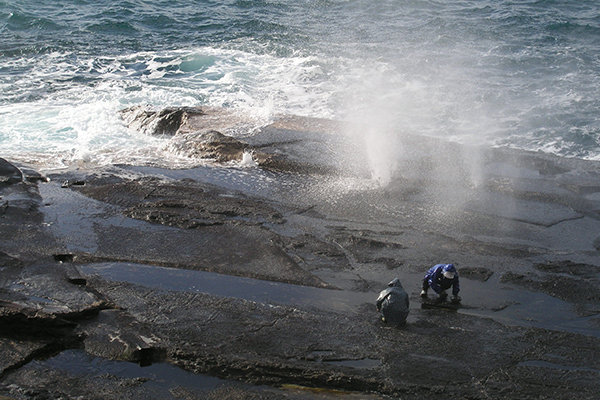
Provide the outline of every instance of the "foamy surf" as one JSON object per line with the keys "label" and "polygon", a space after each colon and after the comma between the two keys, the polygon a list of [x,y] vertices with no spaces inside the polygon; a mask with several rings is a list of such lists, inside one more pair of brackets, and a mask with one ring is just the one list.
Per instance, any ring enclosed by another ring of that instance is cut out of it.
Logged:
{"label": "foamy surf", "polygon": [[[266,12],[270,5],[262,4],[246,8],[237,3],[224,5],[218,12],[208,6],[171,3],[168,14],[160,7],[140,13],[115,13],[111,4],[73,6],[58,1],[40,11],[38,6],[24,2],[7,6],[7,12],[1,13],[0,76],[0,145],[5,156],[18,160],[34,160],[54,166],[78,162],[146,164],[168,160],[179,166],[187,160],[165,150],[164,141],[142,137],[123,127],[117,116],[119,110],[135,105],[172,106],[210,106],[238,110],[255,118],[254,129],[267,123],[276,114],[328,118],[372,125],[371,131],[350,135],[362,147],[374,180],[387,183],[410,150],[397,145],[405,134],[430,136],[472,145],[513,147],[585,159],[600,159],[597,113],[599,99],[595,89],[600,80],[594,55],[597,50],[598,25],[592,14],[561,4],[541,12],[535,4],[508,5],[501,3],[479,7],[469,4],[383,4],[380,10],[361,0],[352,7],[336,3],[286,5],[288,12]],[[252,135],[252,130],[242,130],[235,135]],[[327,19],[313,17],[330,12]],[[216,23],[204,23],[216,17]]]}
{"label": "foamy surf", "polygon": [[[318,105],[327,103],[328,91],[320,86],[319,71],[310,58],[282,58],[255,55],[238,51],[207,48],[152,53],[146,52],[115,57],[85,58],[69,53],[53,53],[41,56],[29,74],[13,78],[11,84],[20,88],[11,100],[28,99],[4,105],[0,118],[0,141],[4,150],[3,155],[18,161],[31,162],[50,168],[56,168],[83,162],[102,164],[127,163],[135,165],[162,164],[165,159],[174,166],[190,166],[196,163],[169,151],[166,139],[149,137],[127,128],[119,115],[119,111],[130,106],[148,104],[158,107],[188,105],[221,107],[243,114],[248,122],[245,128],[227,133],[243,136],[270,122],[273,114],[279,112],[309,113],[313,116],[327,115],[326,107]],[[60,91],[50,90],[61,81]]]}

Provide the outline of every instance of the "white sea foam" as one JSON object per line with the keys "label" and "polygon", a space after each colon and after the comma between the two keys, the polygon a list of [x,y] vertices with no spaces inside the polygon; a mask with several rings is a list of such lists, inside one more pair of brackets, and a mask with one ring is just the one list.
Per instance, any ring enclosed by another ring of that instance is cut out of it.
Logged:
{"label": "white sea foam", "polygon": [[[195,162],[187,158],[165,152],[166,143],[164,139],[141,136],[127,129],[119,118],[118,110],[138,104],[149,104],[157,106],[190,106],[205,105],[238,109],[254,117],[254,128],[270,121],[274,113],[286,113],[325,117],[330,116],[326,106],[330,91],[321,87],[324,81],[320,68],[309,58],[280,58],[212,48],[197,48],[158,53],[146,52],[115,57],[87,58],[69,53],[52,53],[40,57],[27,76],[7,77],[1,84],[20,88],[13,96],[19,96],[25,100],[6,104],[0,114],[0,142],[4,156],[23,161],[38,160],[49,167],[58,167],[77,162],[90,162],[106,164],[123,162],[145,164],[166,159],[176,165]],[[20,59],[12,61],[12,69],[26,68],[31,60]]]}

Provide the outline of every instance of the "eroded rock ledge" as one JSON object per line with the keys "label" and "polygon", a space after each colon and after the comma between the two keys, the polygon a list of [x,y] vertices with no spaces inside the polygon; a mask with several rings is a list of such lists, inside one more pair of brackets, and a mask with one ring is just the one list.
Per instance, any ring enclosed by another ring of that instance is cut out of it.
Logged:
{"label": "eroded rock ledge", "polygon": [[[272,135],[277,131],[298,129],[301,124],[296,118],[286,118],[286,123],[275,122],[259,129],[259,135],[253,134],[252,143],[234,137],[242,132],[253,131],[257,128],[248,124],[248,117],[226,109],[191,107],[181,107],[155,108],[151,106],[136,106],[120,111],[121,116],[129,128],[148,135],[171,137],[166,147],[172,152],[194,158],[211,160],[220,163],[249,163],[270,170],[299,173],[331,173],[340,170],[327,162],[312,162],[299,151],[296,155],[290,147],[301,140],[291,137],[286,139]],[[333,127],[333,122],[306,118],[302,127],[318,135],[310,140],[323,142],[324,129]],[[314,150],[323,151],[326,147],[318,144]],[[294,130],[296,135],[302,131]],[[307,136],[303,135],[302,139],[306,140]],[[328,159],[327,154],[323,158]]]}

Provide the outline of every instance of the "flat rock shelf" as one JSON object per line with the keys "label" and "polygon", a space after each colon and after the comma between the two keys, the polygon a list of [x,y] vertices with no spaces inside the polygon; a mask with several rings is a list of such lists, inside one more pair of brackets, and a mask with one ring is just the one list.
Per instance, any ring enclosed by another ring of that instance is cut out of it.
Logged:
{"label": "flat rock shelf", "polygon": [[[248,138],[234,138],[235,126],[244,122],[224,111],[184,108],[152,111],[137,108],[123,111],[124,119],[134,128],[177,138],[178,146],[208,163],[182,171],[161,166],[85,165],[58,171],[42,171],[0,159],[0,396],[13,399],[70,398],[134,399],[169,398],[206,399],[504,399],[595,399],[600,391],[600,176],[600,163],[505,149],[479,149],[407,135],[402,144],[407,150],[387,185],[372,181],[367,162],[347,163],[352,154],[343,123],[284,115]],[[462,305],[450,310],[420,306],[420,280],[428,268],[443,261],[456,264],[461,281]],[[374,303],[379,292],[392,278],[399,277],[412,302],[407,325],[396,329],[381,322]]]}

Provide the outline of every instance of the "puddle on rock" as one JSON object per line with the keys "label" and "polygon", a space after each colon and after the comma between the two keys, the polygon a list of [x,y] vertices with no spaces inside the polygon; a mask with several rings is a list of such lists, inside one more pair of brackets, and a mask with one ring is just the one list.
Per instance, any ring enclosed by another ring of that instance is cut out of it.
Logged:
{"label": "puddle on rock", "polygon": [[255,386],[202,374],[196,374],[167,363],[156,363],[149,366],[142,367],[134,363],[104,359],[91,355],[80,349],[65,350],[56,356],[43,360],[36,360],[29,363],[24,369],[41,371],[56,370],[68,379],[76,378],[89,380],[93,382],[124,385],[131,384],[142,389],[151,390],[155,398],[169,399],[182,398],[177,393],[183,391],[189,395],[194,394],[199,397],[192,398],[208,398],[210,392],[222,386],[231,385],[245,387],[252,391],[271,393],[278,398],[311,400],[324,399],[344,399],[348,400],[359,399],[368,399],[379,400],[381,396],[321,388],[313,388],[290,384],[283,385],[279,387]]}
{"label": "puddle on rock", "polygon": [[356,312],[358,307],[366,302],[374,303],[373,294],[339,290],[333,290],[288,284],[219,274],[215,273],[129,263],[104,262],[85,265],[79,267],[80,271],[87,275],[96,275],[111,281],[121,281],[168,290],[190,292],[207,293],[218,296],[236,298],[270,304],[279,304],[299,306],[310,306],[322,309],[343,312]]}
{"label": "puddle on rock", "polygon": [[361,369],[369,369],[378,367],[382,365],[382,360],[378,359],[372,359],[368,358],[351,360],[352,359],[333,359],[335,356],[335,352],[328,350],[318,350],[314,351],[305,358],[309,361],[321,362],[333,365],[342,366]]}
{"label": "puddle on rock", "polygon": [[228,381],[211,376],[191,373],[175,366],[165,363],[157,363],[143,367],[131,362],[108,360],[91,355],[82,350],[66,350],[54,357],[44,360],[33,361],[26,368],[55,369],[61,371],[68,375],[81,378],[86,377],[93,379],[105,379],[109,380],[113,377],[125,379],[135,379],[147,387],[151,387],[157,391],[164,391],[165,398],[172,398],[168,391],[175,387],[181,386],[189,389],[205,391],[214,389]]}
{"label": "puddle on rock", "polygon": [[354,368],[361,369],[370,369],[378,367],[382,365],[382,361],[378,359],[374,359],[364,358],[366,359],[350,360],[328,361],[324,361],[325,363],[334,365]]}
{"label": "puddle on rock", "polygon": [[[278,304],[302,307],[311,307],[339,312],[358,312],[360,306],[366,303],[373,305],[378,293],[344,290],[334,290],[295,285],[219,274],[215,273],[121,262],[105,262],[79,266],[80,271],[86,275],[96,275],[106,280],[127,282],[167,290],[203,293],[219,296],[236,298],[268,304]],[[497,282],[498,277],[493,277],[485,283],[466,279],[462,285],[463,300],[457,312],[478,317],[490,318],[504,324],[569,332],[600,337],[595,321],[597,316],[581,317],[576,314],[572,304],[539,292],[532,292]],[[437,310],[420,311],[420,301],[412,299],[408,323],[413,323],[417,319]],[[418,275],[412,276],[405,275],[407,284],[405,288],[411,295],[411,288],[420,279]]]}
{"label": "puddle on rock", "polygon": [[576,333],[591,336],[600,337],[600,333],[594,320],[600,316],[582,317],[576,314],[574,305],[541,292],[532,292],[515,285],[500,283],[499,276],[493,275],[488,281],[484,282],[461,279],[461,295],[464,297],[458,312],[470,315],[490,318],[502,324],[539,328],[558,331]]}

